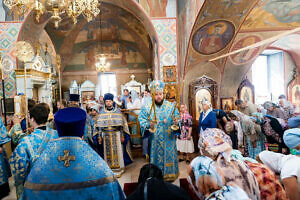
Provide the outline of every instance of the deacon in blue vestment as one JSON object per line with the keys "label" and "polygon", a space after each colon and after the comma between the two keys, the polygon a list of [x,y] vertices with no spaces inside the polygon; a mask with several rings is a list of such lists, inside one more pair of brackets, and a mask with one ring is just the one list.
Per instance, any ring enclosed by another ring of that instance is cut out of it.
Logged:
{"label": "deacon in blue vestment", "polygon": [[104,158],[108,165],[114,172],[117,177],[120,177],[124,171],[126,165],[132,163],[132,158],[130,152],[130,136],[127,121],[119,109],[113,101],[113,94],[108,93],[104,95],[105,106],[100,112],[98,116],[96,127],[96,131],[98,136],[98,142],[103,145],[104,153]]}
{"label": "deacon in blue vestment", "polygon": [[39,156],[43,151],[49,141],[53,139],[58,137],[57,132],[54,130],[46,127],[46,123],[48,119],[49,112],[45,106],[40,104],[36,104],[30,111],[30,118],[29,122],[34,129],[34,131],[29,135],[22,138],[20,142],[14,151],[9,160],[11,168],[15,181],[15,183],[17,196],[18,200],[22,194],[23,190],[23,186],[26,178],[32,168],[34,163]]}
{"label": "deacon in blue vestment", "polygon": [[8,136],[7,130],[6,129],[3,123],[2,119],[0,119],[0,199],[1,199],[8,195],[10,191],[8,182],[8,178],[12,175],[11,174],[8,161],[5,150],[3,145],[7,143],[11,140]]}
{"label": "deacon in blue vestment", "polygon": [[87,143],[82,140],[87,115],[83,109],[73,107],[60,110],[56,113],[54,118],[59,137],[51,141],[40,156],[36,161],[26,180],[24,187],[23,199],[53,199],[57,200],[74,199],[87,200],[91,199],[96,200],[122,200],[126,198],[114,174],[105,162]]}
{"label": "deacon in blue vestment", "polygon": [[[177,155],[176,139],[177,137],[174,131],[172,131],[171,126],[174,124],[178,124],[179,117],[179,113],[177,109],[174,104],[164,99],[164,83],[160,81],[155,81],[151,83],[150,88],[152,92],[156,91],[155,98],[155,112],[157,120],[155,124],[153,121],[155,120],[154,113],[154,109],[151,109],[152,102],[149,102],[143,106],[139,116],[139,119],[141,128],[141,132],[144,136],[144,134],[150,133],[149,139],[150,151],[150,163],[154,164],[162,170],[165,180],[172,181],[176,179],[179,175]],[[148,131],[155,127],[157,132]]]}

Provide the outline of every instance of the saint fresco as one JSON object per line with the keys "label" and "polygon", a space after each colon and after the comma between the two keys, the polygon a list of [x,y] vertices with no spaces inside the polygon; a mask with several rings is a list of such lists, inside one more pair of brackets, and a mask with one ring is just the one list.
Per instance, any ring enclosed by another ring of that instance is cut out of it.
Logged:
{"label": "saint fresco", "polygon": [[[252,48],[238,53],[231,56],[230,55],[230,59],[234,64],[239,65],[245,64],[253,60],[260,52],[260,48],[258,47],[256,48]],[[255,35],[249,35],[251,36],[247,36],[241,39],[236,43],[234,44],[232,49],[231,52],[245,47],[249,46],[258,42],[261,41],[260,37]]]}
{"label": "saint fresco", "polygon": [[194,49],[198,52],[202,54],[208,55],[211,54],[216,53],[225,48],[229,43],[234,35],[235,29],[233,25],[230,22],[222,20],[217,21],[211,22],[203,26],[197,30],[193,36],[192,42],[193,44]]}

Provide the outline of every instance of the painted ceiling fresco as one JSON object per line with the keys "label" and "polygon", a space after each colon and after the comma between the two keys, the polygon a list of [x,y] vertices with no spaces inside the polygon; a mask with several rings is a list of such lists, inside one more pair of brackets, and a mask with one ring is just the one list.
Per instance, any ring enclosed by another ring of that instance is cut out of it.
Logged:
{"label": "painted ceiling fresco", "polygon": [[109,57],[108,62],[111,62],[111,68],[146,68],[152,66],[151,59],[152,50],[151,47],[151,40],[142,23],[131,14],[123,9],[106,3],[101,3],[101,14],[94,20],[88,23],[83,18],[79,18],[77,24],[74,26],[70,20],[63,21],[59,29],[55,29],[51,23],[46,26],[46,30],[52,38],[58,51],[64,56],[65,71],[84,70],[95,70],[95,61],[94,56],[97,54],[104,53]]}
{"label": "painted ceiling fresco", "polygon": [[176,17],[176,0],[136,0],[136,2],[140,4],[144,9],[149,16],[152,17]]}
{"label": "painted ceiling fresco", "polygon": [[299,27],[300,25],[300,0],[259,0],[257,4],[251,12],[245,21],[241,29],[244,31],[250,30],[249,31],[257,30],[261,29],[262,30],[274,29],[278,30],[280,28],[284,29],[288,28]]}
{"label": "painted ceiling fresco", "polygon": [[[205,1],[205,2],[195,22],[192,32],[192,37],[190,38],[186,62],[186,71],[190,68],[202,62],[207,62],[211,58],[215,57],[222,54],[230,49],[233,40],[235,35],[238,31],[249,10],[256,4],[256,0],[245,1],[241,0],[218,0],[214,1]],[[225,62],[225,59],[219,59],[215,64],[219,67],[223,66]]]}

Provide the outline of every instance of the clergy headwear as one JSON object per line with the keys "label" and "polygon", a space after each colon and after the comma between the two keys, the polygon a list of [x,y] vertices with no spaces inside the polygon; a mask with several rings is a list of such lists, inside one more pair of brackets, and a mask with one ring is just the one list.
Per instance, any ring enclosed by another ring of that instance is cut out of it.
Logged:
{"label": "clergy headwear", "polygon": [[162,81],[158,80],[154,80],[156,81],[152,81],[150,85],[150,89],[153,93],[156,89],[156,92],[162,92],[164,91],[164,87],[165,85]]}
{"label": "clergy headwear", "polygon": [[109,100],[113,101],[114,97],[114,95],[110,93],[106,93],[104,96],[104,101]]}
{"label": "clergy headwear", "polygon": [[58,111],[55,115],[54,119],[56,127],[59,137],[68,136],[75,136],[82,137],[84,133],[86,120],[86,113],[83,109],[72,107],[68,107],[70,108],[65,108]]}
{"label": "clergy headwear", "polygon": [[79,97],[81,97],[77,94],[70,94],[69,99],[69,101],[79,102]]}
{"label": "clergy headwear", "polygon": [[289,148],[293,148],[297,147],[300,143],[300,128],[292,128],[294,129],[289,129],[284,132],[284,137],[283,135],[284,142]]}
{"label": "clergy headwear", "polygon": [[298,128],[300,125],[300,116],[296,116],[294,117],[293,117],[289,119],[288,120],[288,127],[291,128]]}

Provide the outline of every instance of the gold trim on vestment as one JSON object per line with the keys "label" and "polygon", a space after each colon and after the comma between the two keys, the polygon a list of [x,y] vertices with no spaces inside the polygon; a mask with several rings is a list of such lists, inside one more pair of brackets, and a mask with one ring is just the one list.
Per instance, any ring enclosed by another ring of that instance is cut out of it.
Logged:
{"label": "gold trim on vestment", "polygon": [[167,181],[174,181],[179,177],[180,173],[179,172],[176,174],[168,174],[164,175],[164,180]]}
{"label": "gold trim on vestment", "polygon": [[61,137],[51,140],[53,141],[68,140],[73,140],[74,139],[79,140],[83,140],[78,136],[69,136],[65,137]]}
{"label": "gold trim on vestment", "polygon": [[93,180],[82,182],[63,183],[57,184],[39,184],[35,183],[25,182],[24,187],[24,188],[32,190],[49,191],[69,190],[72,189],[80,189],[90,187],[98,186],[110,183],[116,181],[116,178],[113,176],[109,176],[111,177],[106,177],[95,180]]}

